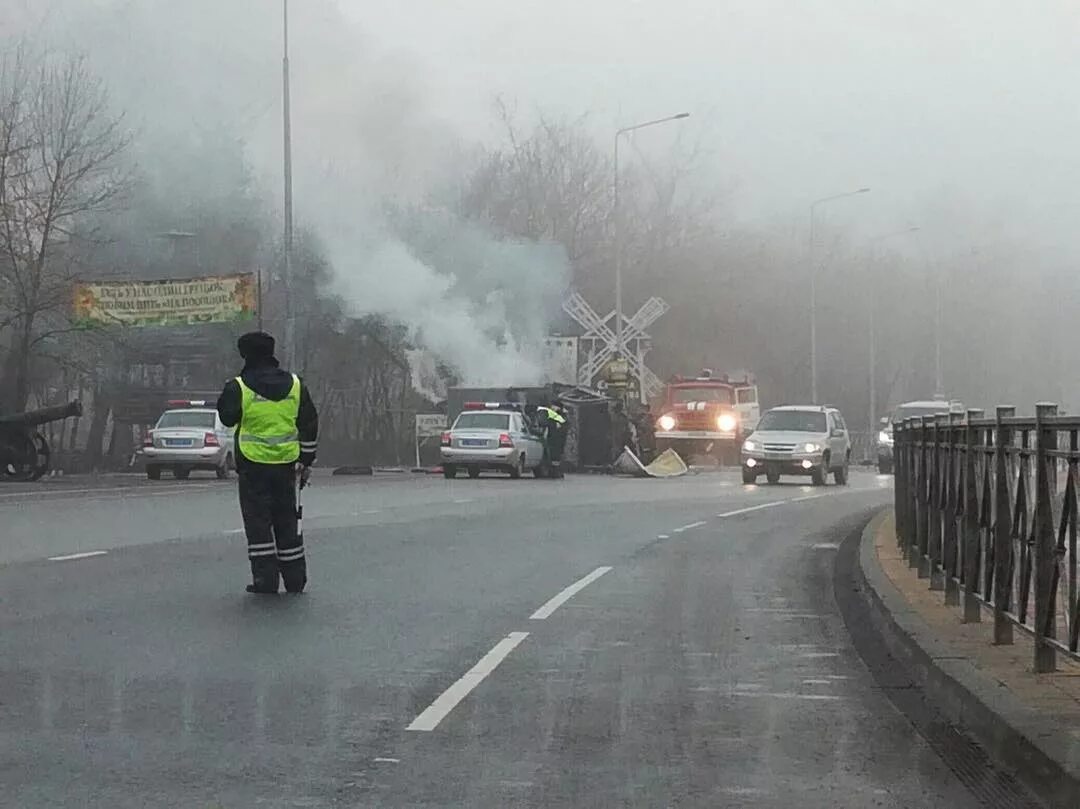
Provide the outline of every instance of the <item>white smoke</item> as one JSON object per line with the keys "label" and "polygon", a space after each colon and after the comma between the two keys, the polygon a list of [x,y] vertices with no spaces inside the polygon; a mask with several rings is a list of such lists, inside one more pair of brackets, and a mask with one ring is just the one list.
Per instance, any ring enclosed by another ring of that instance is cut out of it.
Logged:
{"label": "white smoke", "polygon": [[[327,247],[338,289],[352,315],[381,315],[408,326],[413,342],[430,350],[467,384],[519,384],[539,381],[549,317],[556,312],[569,275],[565,255],[552,246],[502,240],[447,213],[428,210],[411,216],[404,231],[383,212],[425,205],[433,189],[461,178],[463,145],[459,135],[429,113],[424,84],[412,65],[373,46],[344,18],[334,0],[308,0],[293,5],[291,32],[295,224],[312,229]],[[281,18],[262,0],[140,0],[46,0],[41,11],[59,45],[87,49],[137,133],[137,153],[144,170],[161,182],[171,175],[186,189],[217,187],[224,180],[212,161],[188,161],[205,142],[232,137],[249,156],[259,189],[281,189]]]}

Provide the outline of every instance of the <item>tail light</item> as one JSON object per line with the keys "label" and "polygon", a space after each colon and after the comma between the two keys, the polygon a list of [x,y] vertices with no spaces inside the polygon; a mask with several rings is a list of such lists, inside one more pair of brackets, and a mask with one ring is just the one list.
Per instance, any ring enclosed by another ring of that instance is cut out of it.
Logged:
{"label": "tail light", "polygon": [[448,431],[441,433],[441,446],[447,447],[451,446],[451,433]]}
{"label": "tail light", "polygon": [[502,433],[499,437],[499,448],[513,448],[514,445],[510,435],[507,433]]}
{"label": "tail light", "polygon": [[153,431],[149,431],[144,435],[143,446],[146,447],[153,447]]}
{"label": "tail light", "polygon": [[209,447],[219,447],[220,445],[219,441],[216,434],[212,432],[207,432],[204,437],[204,446]]}

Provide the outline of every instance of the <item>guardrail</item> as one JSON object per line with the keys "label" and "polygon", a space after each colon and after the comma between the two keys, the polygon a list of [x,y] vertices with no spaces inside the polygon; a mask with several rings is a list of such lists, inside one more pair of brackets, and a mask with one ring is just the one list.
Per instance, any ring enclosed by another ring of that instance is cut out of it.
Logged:
{"label": "guardrail", "polygon": [[986,418],[983,411],[908,419],[895,427],[895,499],[898,542],[910,566],[936,590],[943,590],[946,604],[963,606],[964,622],[980,622],[984,604],[993,610],[995,644],[1012,644],[1014,626],[1034,636],[1034,672],[1053,672],[1059,652],[1080,661],[1080,598],[1078,594],[1077,533],[1080,479],[1080,416],[1058,416],[1056,404],[1038,404],[1035,418],[1017,418],[1013,407],[998,407],[994,418]]}

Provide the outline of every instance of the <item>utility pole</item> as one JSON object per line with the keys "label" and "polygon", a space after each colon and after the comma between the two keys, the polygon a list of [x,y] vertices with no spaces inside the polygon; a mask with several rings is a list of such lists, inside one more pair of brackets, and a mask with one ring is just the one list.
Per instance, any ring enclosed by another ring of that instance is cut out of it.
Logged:
{"label": "utility pole", "polygon": [[284,358],[286,367],[293,371],[296,359],[295,332],[295,317],[293,295],[292,263],[293,237],[292,165],[291,142],[290,68],[289,63],[289,23],[288,0],[283,0],[283,156],[284,182],[284,263],[283,278],[285,291]]}

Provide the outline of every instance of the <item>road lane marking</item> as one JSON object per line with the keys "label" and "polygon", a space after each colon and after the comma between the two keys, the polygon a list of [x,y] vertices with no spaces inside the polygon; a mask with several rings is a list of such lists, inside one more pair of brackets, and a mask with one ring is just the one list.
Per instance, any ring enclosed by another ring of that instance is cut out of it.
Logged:
{"label": "road lane marking", "polygon": [[49,556],[48,561],[60,562],[61,561],[68,561],[88,558],[105,555],[109,552],[102,550],[96,551],[84,552],[58,556],[50,557]]}
{"label": "road lane marking", "polygon": [[725,518],[735,516],[784,505],[787,501],[775,501],[735,510],[716,514],[716,518]]}
{"label": "road lane marking", "polygon": [[457,499],[453,500],[453,503],[458,505],[471,503],[476,501],[470,497],[469,499]]}
{"label": "road lane marking", "polygon": [[71,495],[92,494],[100,496],[82,499],[106,499],[106,496],[117,496],[121,497],[151,495],[160,496],[185,491],[215,488],[216,484],[187,484],[171,485],[166,488],[160,488],[141,485],[125,487],[105,487],[93,488],[41,490],[0,493],[0,499],[18,498],[44,499],[52,497],[62,498]]}
{"label": "road lane marking", "polygon": [[839,543],[815,543],[812,547],[812,549],[827,550],[835,550],[839,549]]}
{"label": "road lane marking", "polygon": [[698,521],[675,529],[674,528],[673,533],[677,534],[703,526],[707,524],[706,521]]}
{"label": "road lane marking", "polygon": [[223,532],[227,535],[234,535],[244,533],[245,529],[243,528],[239,528],[235,529],[230,529]]}
{"label": "road lane marking", "polygon": [[391,757],[376,757],[372,760],[376,763],[400,763],[400,759]]}
{"label": "road lane marking", "polygon": [[662,540],[666,540],[670,538],[670,535],[666,534],[661,534],[657,536],[657,539]]}
{"label": "road lane marking", "polygon": [[528,632],[511,632],[478,661],[473,667],[435,699],[429,706],[406,727],[406,731],[416,731],[429,732],[434,730],[446,716],[500,664],[529,634]]}
{"label": "road lane marking", "polygon": [[740,697],[754,697],[778,699],[791,699],[815,701],[838,701],[843,698],[835,695],[817,694],[805,694],[793,692],[775,692],[753,691],[732,691],[730,695]]}
{"label": "road lane marking", "polygon": [[591,583],[610,571],[613,567],[607,566],[601,566],[563,590],[539,608],[530,616],[530,620],[544,620],[548,618],[563,604]]}
{"label": "road lane marking", "polygon": [[803,685],[831,685],[833,681],[826,679],[805,679],[801,681]]}

